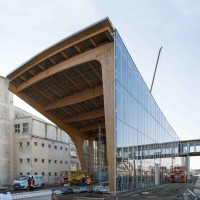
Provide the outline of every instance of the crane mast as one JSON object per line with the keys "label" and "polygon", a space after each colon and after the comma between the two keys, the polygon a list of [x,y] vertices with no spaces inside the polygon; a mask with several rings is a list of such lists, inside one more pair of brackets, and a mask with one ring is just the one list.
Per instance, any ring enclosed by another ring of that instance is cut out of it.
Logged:
{"label": "crane mast", "polygon": [[159,50],[158,56],[157,59],[156,66],[154,72],[153,78],[150,90],[151,93],[152,91],[153,85],[156,73],[159,60],[160,55],[162,48],[162,46]]}

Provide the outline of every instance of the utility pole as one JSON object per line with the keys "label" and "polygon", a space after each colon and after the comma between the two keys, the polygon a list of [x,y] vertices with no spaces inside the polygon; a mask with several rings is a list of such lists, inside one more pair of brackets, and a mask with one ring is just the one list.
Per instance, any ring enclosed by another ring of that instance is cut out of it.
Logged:
{"label": "utility pole", "polygon": [[160,55],[162,48],[162,46],[159,50],[158,56],[157,59],[156,66],[154,72],[153,78],[150,90],[150,94],[152,91],[153,85],[156,73],[159,60]]}

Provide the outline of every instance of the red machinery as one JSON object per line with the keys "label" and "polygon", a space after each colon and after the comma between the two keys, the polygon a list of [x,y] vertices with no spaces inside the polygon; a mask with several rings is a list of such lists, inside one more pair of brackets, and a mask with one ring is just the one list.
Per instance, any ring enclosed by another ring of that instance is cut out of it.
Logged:
{"label": "red machinery", "polygon": [[177,182],[175,183],[186,182],[187,180],[187,170],[186,166],[175,166],[177,167],[172,167],[170,173],[169,182]]}

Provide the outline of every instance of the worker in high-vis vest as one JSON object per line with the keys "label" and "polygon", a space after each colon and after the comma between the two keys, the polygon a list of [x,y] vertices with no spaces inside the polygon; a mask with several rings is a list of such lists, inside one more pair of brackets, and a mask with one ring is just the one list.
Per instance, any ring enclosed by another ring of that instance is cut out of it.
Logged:
{"label": "worker in high-vis vest", "polygon": [[34,180],[33,175],[29,180],[29,190],[32,191],[33,191],[34,184]]}
{"label": "worker in high-vis vest", "polygon": [[86,184],[88,188],[89,189],[90,189],[91,181],[91,179],[88,175],[86,178]]}

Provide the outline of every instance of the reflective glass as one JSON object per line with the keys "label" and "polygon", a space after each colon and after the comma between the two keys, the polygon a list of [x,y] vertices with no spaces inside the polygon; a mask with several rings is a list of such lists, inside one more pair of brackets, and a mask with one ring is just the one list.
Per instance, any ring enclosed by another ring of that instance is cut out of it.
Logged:
{"label": "reflective glass", "polygon": [[180,140],[168,122],[155,101],[134,63],[126,48],[117,31],[115,33],[115,95],[116,139],[116,190],[122,192],[152,186],[155,184],[155,164],[158,164],[160,172],[160,183],[165,183],[171,166],[180,163],[180,159],[175,158],[178,153],[178,147],[175,142],[172,146],[172,141],[174,142]]}

